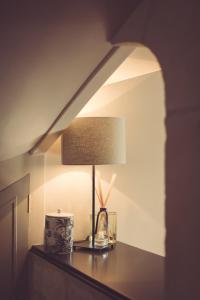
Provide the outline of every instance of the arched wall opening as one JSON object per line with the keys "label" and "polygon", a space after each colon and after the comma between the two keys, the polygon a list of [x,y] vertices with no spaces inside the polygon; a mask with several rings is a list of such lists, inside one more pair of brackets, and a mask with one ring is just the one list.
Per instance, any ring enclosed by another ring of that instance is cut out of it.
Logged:
{"label": "arched wall opening", "polygon": [[[149,49],[141,45],[137,45],[126,59],[89,101],[78,116],[111,116],[124,117],[126,121],[127,142],[127,165],[100,166],[96,167],[101,173],[104,193],[108,188],[108,184],[113,173],[117,173],[117,179],[107,208],[111,211],[116,211],[118,215],[118,240],[127,244],[135,246],[160,255],[165,255],[164,242],[165,238],[164,209],[165,189],[164,182],[164,159],[165,131],[164,120],[165,116],[164,85],[161,68],[156,58]],[[91,187],[90,178],[91,172],[90,167],[84,166],[69,167],[60,165],[60,138],[49,150],[46,155],[46,183],[45,187],[46,201],[46,212],[55,211],[59,208],[73,212],[75,216],[75,239],[84,239],[89,231],[89,216],[91,209]],[[77,190],[77,181],[79,186]],[[70,199],[66,198],[70,195]]]}

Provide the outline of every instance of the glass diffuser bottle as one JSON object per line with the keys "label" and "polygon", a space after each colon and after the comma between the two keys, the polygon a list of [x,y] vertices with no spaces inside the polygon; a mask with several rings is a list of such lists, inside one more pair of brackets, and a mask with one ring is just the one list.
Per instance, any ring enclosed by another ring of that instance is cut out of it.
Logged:
{"label": "glass diffuser bottle", "polygon": [[[107,247],[110,243],[108,242],[110,241],[109,236],[109,231],[111,228],[109,230],[109,215],[107,211],[106,206],[112,190],[114,182],[116,178],[116,174],[113,174],[106,197],[104,198],[102,190],[100,175],[98,171],[97,175],[98,189],[96,186],[96,192],[99,202],[100,208],[98,213],[95,217],[95,222],[96,226],[95,227],[95,236],[94,243],[96,247],[101,248]],[[111,238],[113,242],[110,244],[114,244],[116,241],[116,234],[114,239]],[[91,242],[91,238],[90,236],[90,240]],[[117,227],[113,228],[116,229],[116,228]]]}
{"label": "glass diffuser bottle", "polygon": [[100,247],[107,246],[109,241],[108,234],[108,214],[106,208],[101,207],[97,215],[96,223],[95,234],[95,245]]}

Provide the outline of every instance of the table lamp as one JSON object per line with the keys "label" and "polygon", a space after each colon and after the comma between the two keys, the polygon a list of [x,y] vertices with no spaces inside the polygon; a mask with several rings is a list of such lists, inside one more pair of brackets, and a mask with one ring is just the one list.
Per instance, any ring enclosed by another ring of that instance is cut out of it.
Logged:
{"label": "table lamp", "polygon": [[125,139],[125,124],[124,119],[113,117],[81,117],[79,118],[75,118],[63,133],[62,138],[62,164],[67,165],[92,165],[92,242],[87,241],[83,244],[75,244],[75,246],[85,249],[96,250],[100,248],[95,246],[95,165],[122,164],[126,162]]}

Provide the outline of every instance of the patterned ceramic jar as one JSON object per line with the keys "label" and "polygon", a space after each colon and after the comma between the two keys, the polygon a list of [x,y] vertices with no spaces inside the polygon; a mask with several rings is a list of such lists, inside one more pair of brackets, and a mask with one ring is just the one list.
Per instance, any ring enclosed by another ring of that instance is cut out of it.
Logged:
{"label": "patterned ceramic jar", "polygon": [[46,215],[45,218],[45,247],[47,252],[57,254],[64,254],[72,252],[73,248],[73,232],[74,218],[73,214],[66,213],[62,213],[61,210],[58,210],[57,213],[51,213]]}

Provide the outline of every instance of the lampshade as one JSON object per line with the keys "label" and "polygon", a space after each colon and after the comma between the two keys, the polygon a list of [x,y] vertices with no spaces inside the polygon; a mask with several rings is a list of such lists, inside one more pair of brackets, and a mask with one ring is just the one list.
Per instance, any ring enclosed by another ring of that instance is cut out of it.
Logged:
{"label": "lampshade", "polygon": [[117,164],[121,164],[125,163],[126,159],[125,140],[125,124],[124,119],[120,118],[110,117],[81,117],[73,120],[69,127],[65,130],[62,136],[62,163],[65,165],[94,165]]}

